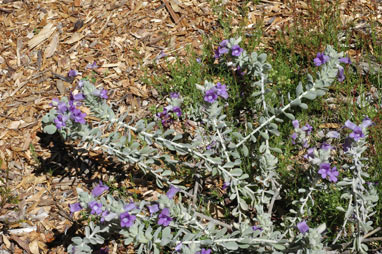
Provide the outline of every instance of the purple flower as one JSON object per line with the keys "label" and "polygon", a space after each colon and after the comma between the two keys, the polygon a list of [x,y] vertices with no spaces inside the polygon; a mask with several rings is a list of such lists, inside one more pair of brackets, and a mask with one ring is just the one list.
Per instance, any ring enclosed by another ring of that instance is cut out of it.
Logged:
{"label": "purple flower", "polygon": [[307,151],[307,152],[304,156],[305,159],[312,158],[314,158],[314,150],[316,149],[312,148],[309,148]]}
{"label": "purple flower", "polygon": [[168,226],[172,220],[171,216],[170,218],[170,213],[168,208],[164,208],[161,212],[158,217],[158,225]]}
{"label": "purple flower", "polygon": [[339,62],[347,64],[351,64],[351,61],[349,57],[341,57],[343,58],[339,58]]}
{"label": "purple flower", "polygon": [[181,117],[182,113],[181,109],[179,109],[181,108],[176,106],[172,108],[172,112],[173,112],[179,117]]}
{"label": "purple flower", "polygon": [[337,182],[338,179],[337,178],[338,174],[339,176],[339,172],[338,172],[336,167],[333,167],[332,169],[327,172],[327,173],[329,177],[329,181],[333,182]]}
{"label": "purple flower", "polygon": [[217,59],[221,57],[221,56],[228,53],[229,51],[227,48],[219,46],[218,49],[215,50],[215,57],[214,55],[215,59]]}
{"label": "purple flower", "polygon": [[82,93],[78,93],[74,95],[73,96],[74,101],[80,101],[86,98],[84,96]]}
{"label": "purple flower", "polygon": [[353,131],[349,136],[349,137],[354,139],[354,141],[358,141],[359,139],[364,137],[364,133],[362,132],[362,128],[356,125],[349,120],[348,119],[345,123],[345,127],[346,127],[352,130]]}
{"label": "purple flower", "polygon": [[106,211],[108,210],[104,211],[103,210],[101,217],[100,222],[104,222],[106,218],[110,213],[110,211]]}
{"label": "purple flower", "polygon": [[103,184],[102,181],[99,181],[99,185],[98,185],[92,190],[92,194],[95,198],[96,197],[100,196],[103,192],[108,190],[109,188],[109,187]]}
{"label": "purple flower", "polygon": [[222,85],[219,81],[216,86],[216,89],[217,95],[225,99],[229,98],[228,97],[228,95],[226,85]]}
{"label": "purple flower", "polygon": [[85,124],[85,121],[86,113],[83,113],[80,109],[76,108],[74,108],[71,112],[71,113],[70,117],[76,122],[80,123],[81,124]]}
{"label": "purple flower", "polygon": [[131,227],[136,219],[136,216],[132,215],[130,215],[127,211],[125,212],[120,214],[120,226],[123,227]]}
{"label": "purple flower", "polygon": [[323,143],[321,147],[321,149],[326,150],[331,150],[333,148],[330,144],[324,143]]}
{"label": "purple flower", "polygon": [[50,106],[56,107],[59,113],[63,114],[67,112],[68,110],[67,104],[66,102],[62,102],[57,98],[53,98],[52,101],[52,103],[50,103]]}
{"label": "purple flower", "polygon": [[102,203],[100,203],[94,200],[94,201],[89,202],[88,204],[91,209],[91,214],[98,214],[98,215],[102,213]]}
{"label": "purple flower", "polygon": [[210,254],[212,250],[210,249],[206,249],[202,248],[202,250],[195,253],[196,254]]}
{"label": "purple flower", "polygon": [[338,73],[337,76],[339,82],[343,82],[345,80],[344,69],[343,67],[339,67]]}
{"label": "purple flower", "polygon": [[72,215],[74,214],[72,213],[82,210],[82,208],[79,202],[72,204],[69,205],[71,214]]}
{"label": "purple flower", "polygon": [[297,139],[297,133],[293,133],[291,136],[292,142],[292,144],[296,144],[295,140]]}
{"label": "purple flower", "polygon": [[57,129],[61,129],[61,128],[66,126],[66,121],[68,120],[68,116],[60,114],[58,114],[56,118],[54,120],[55,126],[56,124]]}
{"label": "purple flower", "polygon": [[63,114],[67,112],[68,110],[67,104],[64,102],[59,102],[57,106],[58,112],[62,113]]}
{"label": "purple flower", "polygon": [[230,182],[224,182],[223,186],[222,187],[223,190],[227,189],[230,185]]}
{"label": "purple flower", "polygon": [[157,204],[155,204],[151,206],[148,206],[149,211],[151,216],[155,213],[159,211],[159,205]]}
{"label": "purple flower", "polygon": [[88,63],[85,68],[86,69],[94,69],[99,67],[97,65],[96,62],[95,60],[92,64]]}
{"label": "purple flower", "polygon": [[134,202],[130,202],[130,203],[124,206],[124,211],[130,211],[137,208]]}
{"label": "purple flower", "polygon": [[234,47],[233,45],[231,49],[232,51],[232,56],[236,56],[237,57],[241,55],[243,51],[242,47],[241,49],[239,45],[234,45]]}
{"label": "purple flower", "polygon": [[166,196],[170,199],[172,199],[180,189],[173,186],[172,185],[166,194]]}
{"label": "purple flower", "polygon": [[166,127],[168,127],[173,121],[172,117],[169,114],[169,112],[167,108],[165,107],[161,113],[157,113],[156,116],[160,118],[163,126]]}
{"label": "purple flower", "polygon": [[164,108],[162,112],[156,114],[157,117],[162,118],[166,115],[168,114],[167,108]]}
{"label": "purple flower", "polygon": [[313,127],[307,123],[306,125],[301,128],[301,130],[305,131],[307,134],[308,135],[310,135],[311,131],[312,133]]}
{"label": "purple flower", "polygon": [[339,132],[335,131],[329,131],[326,136],[330,138],[339,138],[340,136]]}
{"label": "purple flower", "polygon": [[108,99],[107,90],[105,89],[100,89],[102,90],[95,89],[97,90],[94,90],[93,94],[96,96],[101,98],[102,99]]}
{"label": "purple flower", "polygon": [[369,117],[365,117],[363,120],[363,121],[360,126],[360,127],[365,128],[366,128],[374,124]]}
{"label": "purple flower", "polygon": [[261,231],[264,230],[260,227],[256,226],[252,226],[252,230],[257,231],[257,230]]}
{"label": "purple flower", "polygon": [[177,252],[181,251],[182,246],[182,242],[178,244],[177,244],[175,248],[176,253]]}
{"label": "purple flower", "polygon": [[223,40],[219,45],[222,47],[227,47],[228,45],[228,40],[226,39],[227,40]]}
{"label": "purple flower", "polygon": [[298,230],[303,234],[304,234],[309,230],[309,226],[307,225],[306,221],[301,221],[303,222],[299,222],[297,225]]}
{"label": "purple flower", "polygon": [[328,175],[328,171],[330,171],[330,163],[321,163],[320,166],[318,173],[322,175],[320,176],[324,179],[326,179],[327,175]]}
{"label": "purple flower", "polygon": [[224,54],[227,54],[229,50],[227,48],[223,47],[219,47],[218,49],[220,56]]}
{"label": "purple flower", "polygon": [[215,102],[217,100],[218,96],[217,91],[215,87],[212,88],[206,91],[204,98],[204,101],[211,103]]}
{"label": "purple flower", "polygon": [[198,58],[195,60],[199,63],[201,63],[201,59],[199,58]]}
{"label": "purple flower", "polygon": [[324,64],[330,60],[329,56],[324,55],[324,54],[319,52],[319,54],[318,52],[316,58],[314,58],[314,63],[316,67],[317,65],[317,67],[323,64]]}
{"label": "purple flower", "polygon": [[170,94],[170,98],[174,99],[179,98],[180,98],[180,97],[179,93],[175,92],[171,92]]}
{"label": "purple flower", "polygon": [[298,129],[299,127],[299,121],[298,120],[294,120],[293,119],[292,124],[294,128],[294,129]]}
{"label": "purple flower", "polygon": [[337,182],[337,177],[339,174],[336,167],[335,166],[332,168],[330,167],[330,163],[321,163],[320,166],[318,173],[322,175],[320,176],[324,179],[326,179],[328,175],[329,179],[329,181],[333,182]]}
{"label": "purple flower", "polygon": [[75,70],[71,70],[68,72],[68,76],[70,77],[74,77],[78,75],[78,72]]}

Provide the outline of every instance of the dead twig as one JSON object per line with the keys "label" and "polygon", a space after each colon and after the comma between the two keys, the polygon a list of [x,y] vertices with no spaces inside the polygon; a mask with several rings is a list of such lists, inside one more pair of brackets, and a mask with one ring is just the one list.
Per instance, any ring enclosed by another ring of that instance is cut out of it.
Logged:
{"label": "dead twig", "polygon": [[167,0],[162,0],[166,7],[166,8],[170,14],[175,23],[178,24],[179,22],[179,18],[177,14],[176,14],[171,6],[168,2]]}

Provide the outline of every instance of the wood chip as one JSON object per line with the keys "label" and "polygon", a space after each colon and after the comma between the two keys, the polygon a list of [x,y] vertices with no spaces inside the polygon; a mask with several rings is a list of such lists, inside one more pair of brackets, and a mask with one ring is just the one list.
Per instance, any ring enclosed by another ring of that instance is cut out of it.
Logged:
{"label": "wood chip", "polygon": [[52,38],[48,46],[45,50],[44,53],[44,57],[47,58],[52,57],[55,52],[57,48],[59,41],[59,33],[56,32],[52,37]]}
{"label": "wood chip", "polygon": [[40,44],[50,37],[52,34],[56,29],[56,28],[53,23],[48,23],[43,29],[28,42],[28,45],[29,49],[32,49]]}
{"label": "wood chip", "polygon": [[72,44],[82,39],[85,36],[82,34],[77,32],[73,34],[70,39],[66,40],[64,43],[68,44]]}

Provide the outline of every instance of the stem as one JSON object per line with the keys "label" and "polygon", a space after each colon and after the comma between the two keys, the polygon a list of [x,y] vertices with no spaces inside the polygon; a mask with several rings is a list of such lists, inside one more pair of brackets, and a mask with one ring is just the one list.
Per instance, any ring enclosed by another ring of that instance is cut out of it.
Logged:
{"label": "stem", "polygon": [[[333,246],[336,243],[344,230],[348,220],[348,217],[347,219],[346,217],[341,230],[337,235],[335,239],[332,244]],[[349,200],[348,209],[348,211],[352,203],[352,196]]]}
{"label": "stem", "polygon": [[[265,99],[265,92],[264,85],[265,79],[264,74],[261,74],[261,93],[263,104],[263,108],[266,116],[269,117],[268,111]],[[266,141],[266,149],[269,150],[269,141],[268,139],[264,140]],[[266,134],[268,135],[268,129],[265,129]]]}
{"label": "stem", "polygon": [[228,162],[230,162],[230,159],[225,146],[224,141],[220,132],[217,126],[216,119],[213,121],[214,127],[215,127],[221,143],[223,150],[223,151],[225,154]]}

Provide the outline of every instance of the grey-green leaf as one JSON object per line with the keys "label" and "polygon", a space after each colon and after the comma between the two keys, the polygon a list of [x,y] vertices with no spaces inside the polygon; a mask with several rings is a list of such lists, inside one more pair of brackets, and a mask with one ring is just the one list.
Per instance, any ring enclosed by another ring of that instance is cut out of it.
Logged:
{"label": "grey-green leaf", "polygon": [[46,126],[45,126],[43,130],[44,132],[51,135],[55,133],[57,129],[55,125],[51,124]]}

